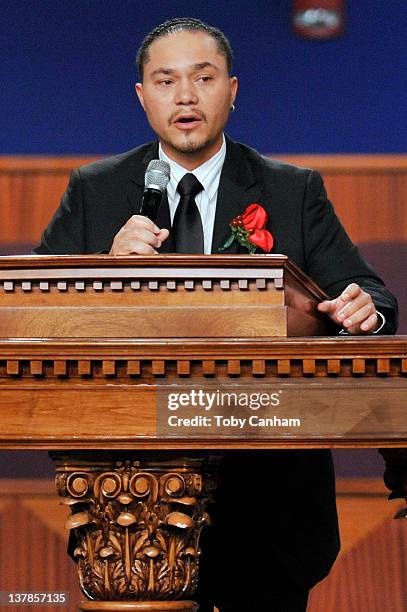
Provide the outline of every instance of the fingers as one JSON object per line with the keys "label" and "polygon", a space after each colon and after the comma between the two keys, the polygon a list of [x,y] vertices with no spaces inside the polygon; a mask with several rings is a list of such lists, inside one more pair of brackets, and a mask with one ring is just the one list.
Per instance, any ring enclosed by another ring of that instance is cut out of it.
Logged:
{"label": "fingers", "polygon": [[351,284],[346,287],[346,288],[339,297],[343,302],[346,302],[355,298],[362,292],[364,293],[360,286],[355,283],[351,283]]}
{"label": "fingers", "polygon": [[[318,310],[334,316],[336,323],[341,323],[349,312],[345,314],[345,310],[351,303],[351,302],[360,296],[363,292],[359,285],[352,283],[346,287],[346,288],[339,297],[332,300],[325,300],[318,305]],[[338,316],[342,312],[344,316],[338,317]]]}
{"label": "fingers", "polygon": [[366,318],[376,311],[370,295],[362,291],[359,295],[352,300],[349,301],[339,309],[336,313],[337,321],[345,327],[349,327],[364,320],[362,317],[364,314]]}
{"label": "fingers", "polygon": [[164,228],[159,231],[158,237],[161,242],[161,244],[168,238],[169,234],[170,233],[168,229]]}
{"label": "fingers", "polygon": [[325,312],[336,324],[341,325],[351,334],[366,333],[372,332],[377,328],[378,322],[378,318],[374,304],[370,294],[366,293],[358,284],[352,283],[345,289],[339,297],[333,300],[327,300],[319,304],[318,308],[321,312]]}
{"label": "fingers", "polygon": [[166,229],[161,229],[149,219],[140,215],[133,215],[119,231],[114,238],[110,253],[112,255],[118,255],[137,254],[146,255],[157,254],[157,250],[168,236],[170,232]]}
{"label": "fingers", "polygon": [[317,305],[317,309],[321,312],[324,312],[328,314],[333,313],[336,309],[336,304],[337,300],[333,300],[326,300],[322,302]]}
{"label": "fingers", "polygon": [[373,304],[367,304],[352,314],[352,316],[344,320],[343,327],[352,334],[357,334],[363,332],[365,333],[373,330],[377,327],[378,319],[375,308]]}
{"label": "fingers", "polygon": [[362,323],[360,327],[363,332],[368,333],[375,331],[378,327],[379,323],[379,318],[376,312],[376,311],[371,315]]}

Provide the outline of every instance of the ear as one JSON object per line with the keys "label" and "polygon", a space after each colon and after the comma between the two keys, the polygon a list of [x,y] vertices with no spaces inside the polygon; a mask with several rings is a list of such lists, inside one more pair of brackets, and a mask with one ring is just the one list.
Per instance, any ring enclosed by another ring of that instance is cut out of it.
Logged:
{"label": "ear", "polygon": [[143,88],[142,83],[136,83],[135,88],[136,93],[141,105],[143,109],[144,110],[145,110],[144,101],[142,90]]}
{"label": "ear", "polygon": [[234,102],[237,94],[238,88],[238,81],[237,77],[233,76],[231,78],[230,76],[231,95],[231,106]]}

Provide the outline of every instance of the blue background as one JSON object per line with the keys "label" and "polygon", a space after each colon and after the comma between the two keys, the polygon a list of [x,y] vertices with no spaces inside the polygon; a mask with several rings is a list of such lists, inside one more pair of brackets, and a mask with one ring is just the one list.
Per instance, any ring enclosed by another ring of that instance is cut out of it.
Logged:
{"label": "blue background", "polygon": [[310,153],[361,152],[406,152],[407,133],[406,74],[407,6],[405,0],[348,0],[346,33],[343,37],[330,41],[311,41],[296,37],[291,27],[291,2],[282,0],[195,1],[193,5],[181,0],[147,1],[125,0],[2,0],[0,15],[0,154],[100,154],[121,152],[153,137],[133,92],[136,75],[133,60],[143,36],[161,21],[174,16],[196,16],[225,30],[235,50],[235,72],[241,81],[236,108],[227,129],[230,135],[264,152]]}

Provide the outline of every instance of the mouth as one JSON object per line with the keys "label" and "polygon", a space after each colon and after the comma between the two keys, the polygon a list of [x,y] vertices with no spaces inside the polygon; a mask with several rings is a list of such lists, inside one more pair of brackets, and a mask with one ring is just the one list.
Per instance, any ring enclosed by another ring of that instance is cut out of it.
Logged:
{"label": "mouth", "polygon": [[199,126],[203,122],[203,118],[197,114],[185,114],[179,115],[173,120],[173,124],[180,130],[191,130]]}

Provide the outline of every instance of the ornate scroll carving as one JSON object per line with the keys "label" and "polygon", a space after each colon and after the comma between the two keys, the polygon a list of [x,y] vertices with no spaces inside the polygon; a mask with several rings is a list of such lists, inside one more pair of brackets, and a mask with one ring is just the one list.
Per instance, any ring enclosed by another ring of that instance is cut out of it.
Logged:
{"label": "ornate scroll carving", "polygon": [[129,460],[93,465],[82,462],[69,465],[69,460],[57,460],[56,487],[66,505],[70,507],[71,511],[65,526],[71,530],[70,553],[76,561],[82,590],[90,599],[105,600],[147,601],[188,599],[196,589],[199,563],[199,538],[202,528],[209,518],[205,510],[205,504],[214,481],[209,474],[204,485],[200,469],[201,460],[184,458],[178,461],[150,462]]}

